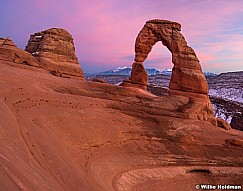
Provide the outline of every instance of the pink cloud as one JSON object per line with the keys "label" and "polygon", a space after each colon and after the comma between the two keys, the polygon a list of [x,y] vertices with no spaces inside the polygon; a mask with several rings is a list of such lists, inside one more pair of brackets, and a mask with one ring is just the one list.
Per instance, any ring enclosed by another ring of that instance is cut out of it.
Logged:
{"label": "pink cloud", "polygon": [[[115,1],[109,0],[93,0],[85,1],[73,0],[69,1],[61,0],[46,0],[26,1],[24,4],[16,0],[11,1],[7,1],[0,7],[5,7],[4,4],[8,4],[7,10],[0,10],[0,14],[4,14],[5,17],[0,16],[5,25],[0,24],[0,31],[5,30],[7,34],[12,34],[14,39],[22,48],[26,45],[28,38],[31,33],[53,27],[60,27],[68,30],[73,35],[77,53],[81,64],[87,72],[94,72],[97,70],[107,69],[121,65],[128,66],[132,64],[132,61],[123,58],[134,54],[134,48],[135,38],[147,20],[157,18],[166,19],[182,23],[182,33],[185,37],[188,43],[196,52],[205,70],[210,67],[209,63],[216,62],[224,56],[228,59],[226,55],[220,55],[219,52],[226,51],[234,51],[233,58],[243,60],[241,52],[243,45],[242,33],[237,35],[231,32],[235,30],[243,31],[242,16],[243,6],[243,2],[239,1],[220,1],[206,0],[202,1],[184,0],[173,1],[149,0],[119,0]],[[165,48],[157,46],[153,49],[148,58],[154,61],[148,65],[164,68],[171,66],[171,56]],[[221,67],[224,71],[230,68]],[[236,68],[241,67],[238,60],[238,64]],[[235,24],[236,21],[241,24]],[[217,70],[220,72],[220,67]]]}

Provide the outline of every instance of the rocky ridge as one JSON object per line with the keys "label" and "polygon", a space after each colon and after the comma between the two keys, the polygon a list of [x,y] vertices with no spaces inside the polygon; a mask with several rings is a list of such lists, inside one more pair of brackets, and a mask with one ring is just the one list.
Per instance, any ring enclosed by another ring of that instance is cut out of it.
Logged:
{"label": "rocky ridge", "polygon": [[232,127],[239,130],[243,130],[243,71],[238,71],[240,72],[233,72],[223,73],[217,76],[213,77],[208,77],[209,91],[210,98],[212,102],[215,109],[217,115],[224,119],[228,121]]}
{"label": "rocky ridge", "polygon": [[218,97],[231,100],[234,101],[243,103],[243,72],[241,71],[239,72],[234,72],[222,73],[217,76],[213,77],[208,77],[209,91],[209,95],[211,96]]}
{"label": "rocky ridge", "polygon": [[6,39],[2,38],[1,37],[0,44],[0,60],[21,64],[32,66],[39,67],[39,63],[37,59],[35,59],[32,55],[27,52],[23,50],[18,48],[12,40],[8,37]]}
{"label": "rocky ridge", "polygon": [[31,35],[25,50],[33,55],[40,63],[40,67],[44,69],[49,70],[54,75],[64,77],[74,77],[84,79],[84,75],[82,69],[81,69],[76,56],[75,51],[73,40],[72,36],[65,30],[60,28],[52,28],[47,30],[35,33],[36,34]]}

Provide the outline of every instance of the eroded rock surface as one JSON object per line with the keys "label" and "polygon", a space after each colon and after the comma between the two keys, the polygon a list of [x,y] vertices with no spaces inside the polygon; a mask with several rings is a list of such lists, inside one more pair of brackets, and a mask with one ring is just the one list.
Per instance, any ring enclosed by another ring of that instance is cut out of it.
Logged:
{"label": "eroded rock surface", "polygon": [[52,28],[47,30],[35,33],[36,34],[31,35],[25,50],[30,53],[36,58],[40,61],[40,67],[41,67],[52,72],[53,75],[64,77],[75,77],[83,79],[84,77],[83,72],[78,62],[76,55],[72,36],[64,29],[56,28]]}
{"label": "eroded rock surface", "polygon": [[143,63],[147,57],[151,50],[153,46],[159,41],[168,48],[172,55],[172,61],[174,65],[171,78],[170,85],[170,93],[178,93],[191,96],[191,95],[196,96],[199,94],[208,95],[208,87],[206,79],[203,73],[197,57],[193,49],[187,45],[186,40],[180,32],[181,28],[180,24],[175,22],[164,20],[151,20],[147,21],[137,37],[135,47],[135,57],[132,69],[132,72],[130,80],[131,83],[141,85],[146,89],[147,83],[147,75],[143,65]]}
{"label": "eroded rock surface", "polygon": [[145,89],[147,89],[148,81],[148,76],[143,64],[145,60],[155,44],[159,41],[168,48],[172,55],[172,61],[174,65],[170,82],[169,89],[170,95],[182,95],[190,98],[191,101],[181,110],[191,118],[209,121],[213,124],[217,125],[212,106],[208,97],[208,84],[200,66],[199,61],[193,49],[187,45],[186,40],[180,32],[181,26],[179,23],[165,20],[154,19],[146,22],[146,23],[136,38],[135,49],[135,57],[130,78],[122,83],[123,86],[133,86]]}
{"label": "eroded rock surface", "polygon": [[11,62],[19,64],[23,64],[38,67],[39,65],[39,64],[38,60],[33,57],[32,55],[27,52],[23,50],[18,48],[12,40],[8,36],[6,39],[2,38],[0,38],[0,60]]}
{"label": "eroded rock surface", "polygon": [[0,45],[2,45],[2,44],[5,40],[5,39],[0,37]]}
{"label": "eroded rock surface", "polygon": [[0,190],[32,190],[36,191],[51,190],[99,191],[164,190],[168,191],[189,190],[194,190],[195,185],[201,183],[214,185],[225,184],[241,185],[243,172],[243,150],[242,146],[243,132],[235,130],[227,131],[221,128],[217,128],[205,121],[201,121],[188,118],[186,114],[180,111],[190,112],[190,103],[194,107],[195,101],[184,96],[155,96],[142,89],[121,87],[103,83],[98,83],[81,80],[58,78],[36,67],[20,67],[16,64],[9,65],[0,59],[0,130],[1,134],[0,143]]}

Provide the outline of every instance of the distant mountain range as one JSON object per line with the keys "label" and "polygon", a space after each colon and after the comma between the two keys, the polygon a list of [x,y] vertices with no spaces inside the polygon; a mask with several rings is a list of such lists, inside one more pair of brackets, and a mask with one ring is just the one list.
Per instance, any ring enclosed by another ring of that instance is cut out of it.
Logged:
{"label": "distant mountain range", "polygon": [[[96,75],[124,75],[128,76],[132,73],[131,72],[132,67],[117,67],[115,68],[110,70],[97,73]],[[146,70],[149,76],[160,74],[165,74],[163,75],[171,76],[172,74],[172,69],[167,69],[162,71],[154,68],[146,68]],[[204,75],[207,76],[217,76],[217,74],[212,73],[208,72],[204,72]]]}

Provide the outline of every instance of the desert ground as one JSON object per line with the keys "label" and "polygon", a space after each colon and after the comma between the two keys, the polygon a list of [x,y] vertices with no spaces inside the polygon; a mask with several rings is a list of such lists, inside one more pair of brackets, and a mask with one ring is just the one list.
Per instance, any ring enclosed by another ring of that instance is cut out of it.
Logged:
{"label": "desert ground", "polygon": [[57,77],[42,69],[6,61],[0,61],[0,117],[0,187],[2,191],[29,190],[41,191],[45,190],[102,191],[139,191],[155,190],[160,191],[195,190],[195,185],[202,184],[242,185],[243,179],[243,150],[242,146],[243,132],[235,130],[227,130],[214,126],[208,122],[189,118],[177,110],[183,105],[188,103],[189,98],[181,96],[166,96],[158,97],[144,90],[128,87],[123,87],[102,83],[82,80]]}

